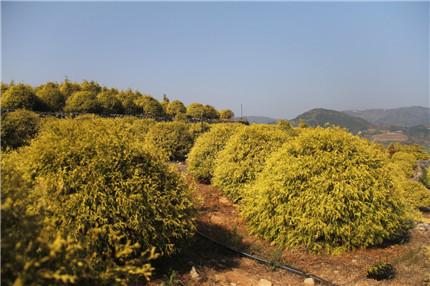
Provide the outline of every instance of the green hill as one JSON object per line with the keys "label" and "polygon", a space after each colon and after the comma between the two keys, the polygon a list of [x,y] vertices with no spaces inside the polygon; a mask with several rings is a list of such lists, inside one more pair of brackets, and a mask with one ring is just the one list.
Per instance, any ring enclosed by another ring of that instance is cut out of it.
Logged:
{"label": "green hill", "polygon": [[374,126],[365,120],[361,118],[352,116],[341,112],[321,108],[317,108],[306,112],[298,116],[294,119],[290,121],[293,126],[299,126],[301,119],[305,122],[310,126],[320,126],[324,127],[326,123],[339,126],[343,128],[347,128],[351,133],[357,133],[361,131],[365,131]]}
{"label": "green hill", "polygon": [[276,123],[280,120],[279,119],[263,116],[246,116],[245,118],[249,123],[253,124],[278,124]]}

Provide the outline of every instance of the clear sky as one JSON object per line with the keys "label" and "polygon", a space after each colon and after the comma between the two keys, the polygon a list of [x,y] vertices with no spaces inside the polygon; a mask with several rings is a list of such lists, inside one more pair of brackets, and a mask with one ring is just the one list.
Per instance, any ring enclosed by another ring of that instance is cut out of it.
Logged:
{"label": "clear sky", "polygon": [[62,82],[66,76],[72,81],[95,80],[101,85],[123,89],[131,88],[160,99],[164,93],[172,100],[181,100],[186,105],[196,102],[212,105],[219,110],[229,108],[239,115],[243,104],[243,115],[258,115],[290,119],[312,108],[324,108],[337,110],[381,108],[393,108],[407,106],[429,106],[429,2],[164,2],[11,2],[1,1],[1,69],[1,80],[7,83],[12,79],[35,86],[48,81]]}

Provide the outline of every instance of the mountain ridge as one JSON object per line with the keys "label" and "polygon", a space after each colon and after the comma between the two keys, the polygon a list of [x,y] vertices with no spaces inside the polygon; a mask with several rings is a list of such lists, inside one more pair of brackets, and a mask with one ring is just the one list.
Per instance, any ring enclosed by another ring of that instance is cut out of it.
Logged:
{"label": "mountain ridge", "polygon": [[412,106],[408,107],[404,107],[389,109],[378,109],[356,110],[352,110],[340,111],[349,115],[361,118],[373,124],[378,125],[398,125],[400,126],[409,127],[430,124],[430,108],[421,106]]}
{"label": "mountain ridge", "polygon": [[[369,123],[377,126],[386,125],[396,125],[404,127],[412,127],[430,124],[430,108],[421,106],[412,106],[408,107],[404,107],[389,109],[380,108],[378,109],[371,109],[359,110],[355,109],[340,111],[322,108],[315,108],[307,111],[299,115],[293,119],[285,119],[291,122],[302,119],[306,121],[306,117],[310,115],[306,114],[311,111],[315,112],[318,111],[332,111],[344,118],[340,113],[346,114],[354,117],[363,119]],[[267,116],[246,116],[245,118],[251,123],[255,123],[276,124],[280,118],[274,118]],[[317,125],[323,126],[325,123],[320,122]],[[331,120],[330,124],[336,124],[335,121]],[[325,119],[319,116],[322,121]]]}

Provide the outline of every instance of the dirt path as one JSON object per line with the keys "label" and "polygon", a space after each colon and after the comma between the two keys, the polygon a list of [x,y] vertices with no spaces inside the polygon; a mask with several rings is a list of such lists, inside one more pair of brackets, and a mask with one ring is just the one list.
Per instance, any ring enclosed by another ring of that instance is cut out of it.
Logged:
{"label": "dirt path", "polygon": [[[172,258],[159,261],[154,265],[157,269],[152,280],[149,285],[153,286],[167,283],[168,278],[174,278],[180,282],[171,285],[226,285],[230,286],[287,285],[304,285],[305,277],[277,268],[276,264],[288,265],[324,279],[336,285],[421,285],[430,272],[429,253],[425,247],[430,245],[430,227],[425,230],[419,228],[411,229],[409,241],[402,244],[396,244],[380,248],[361,249],[340,256],[318,255],[309,254],[300,249],[294,249],[279,251],[268,243],[250,236],[247,231],[245,222],[239,215],[238,206],[222,196],[220,192],[208,185],[198,183],[188,177],[188,181],[195,189],[195,198],[197,203],[198,213],[197,225],[198,230],[222,242],[233,246],[243,251],[265,259],[272,263],[273,267],[263,265],[232,252],[217,245],[212,242],[197,235],[189,241],[189,245],[183,253]],[[396,279],[377,281],[366,277],[366,269],[380,262],[393,264],[396,271]],[[181,172],[186,172],[186,166],[181,163],[175,164]],[[173,270],[176,274],[172,277]]]}

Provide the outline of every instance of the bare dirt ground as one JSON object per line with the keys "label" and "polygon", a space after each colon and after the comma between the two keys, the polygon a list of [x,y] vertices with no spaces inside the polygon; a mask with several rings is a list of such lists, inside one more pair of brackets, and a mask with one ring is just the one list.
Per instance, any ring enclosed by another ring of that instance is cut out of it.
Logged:
{"label": "bare dirt ground", "polygon": [[[430,227],[425,230],[418,228],[410,230],[408,239],[402,243],[394,244],[376,248],[361,249],[342,255],[337,256],[309,254],[302,249],[292,249],[280,251],[267,242],[250,236],[247,231],[245,222],[239,215],[238,206],[222,196],[220,192],[209,185],[198,183],[188,177],[188,182],[196,189],[194,194],[198,211],[197,226],[198,230],[222,242],[233,246],[243,251],[265,259],[272,263],[271,267],[243,257],[208,240],[197,235],[192,238],[183,252],[173,257],[160,260],[152,265],[157,269],[148,285],[226,285],[230,286],[289,285],[303,285],[306,277],[277,268],[277,264],[287,265],[298,269],[321,278],[335,285],[425,285],[424,281],[429,278],[430,268],[429,254],[430,238]],[[366,277],[368,268],[377,263],[388,263],[394,266],[396,274],[394,279],[377,281]],[[186,173],[186,166],[182,163],[176,163],[179,171]],[[170,277],[177,282],[172,284],[167,283]],[[430,215],[426,214],[427,222]]]}

